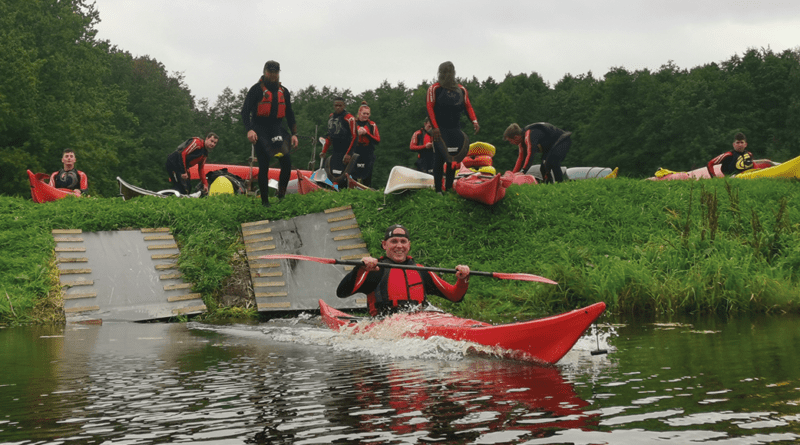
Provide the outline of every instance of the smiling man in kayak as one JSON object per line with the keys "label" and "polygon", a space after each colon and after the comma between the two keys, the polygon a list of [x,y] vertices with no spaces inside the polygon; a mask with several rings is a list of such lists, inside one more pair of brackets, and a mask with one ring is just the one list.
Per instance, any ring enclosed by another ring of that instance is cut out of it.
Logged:
{"label": "smiling man in kayak", "polygon": [[345,298],[356,293],[367,293],[369,313],[373,316],[390,314],[401,310],[420,306],[427,302],[426,296],[430,294],[444,297],[453,302],[461,302],[468,289],[469,267],[461,264],[455,268],[457,281],[455,285],[449,284],[438,275],[432,272],[384,267],[379,267],[379,263],[417,265],[408,254],[410,249],[410,239],[408,230],[400,224],[389,226],[381,245],[386,254],[378,259],[371,257],[362,258],[363,265],[354,269],[343,278],[337,289],[337,297]]}

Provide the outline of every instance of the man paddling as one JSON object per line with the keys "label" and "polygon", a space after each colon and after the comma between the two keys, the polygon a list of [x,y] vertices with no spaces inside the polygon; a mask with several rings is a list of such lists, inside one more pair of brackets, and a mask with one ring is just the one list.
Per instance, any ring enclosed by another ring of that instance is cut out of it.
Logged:
{"label": "man paddling", "polygon": [[63,168],[58,171],[53,173],[50,178],[50,185],[57,188],[70,189],[76,196],[80,196],[85,193],[88,187],[88,180],[87,176],[84,172],[80,171],[75,168],[76,158],[74,151],[71,149],[64,149],[62,155],[62,160]]}
{"label": "man paddling", "polygon": [[410,249],[410,239],[408,230],[402,225],[397,224],[389,227],[381,244],[386,254],[378,259],[371,257],[362,258],[363,265],[355,268],[342,279],[337,289],[337,296],[342,299],[357,293],[367,294],[368,309],[372,316],[391,314],[402,309],[418,307],[427,302],[426,296],[430,294],[444,297],[453,302],[460,302],[467,292],[470,269],[465,264],[455,267],[457,280],[455,285],[449,284],[433,272],[383,267],[378,267],[380,263],[417,265],[408,254]]}

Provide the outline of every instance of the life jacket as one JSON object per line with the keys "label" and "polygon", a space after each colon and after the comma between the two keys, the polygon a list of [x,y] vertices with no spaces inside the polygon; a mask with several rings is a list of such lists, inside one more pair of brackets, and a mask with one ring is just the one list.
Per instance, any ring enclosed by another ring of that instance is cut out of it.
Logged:
{"label": "life jacket", "polygon": [[386,268],[379,284],[374,292],[376,309],[381,312],[402,306],[415,306],[424,303],[426,298],[424,282],[422,276],[419,271],[390,268]]}
{"label": "life jacket", "polygon": [[[257,116],[265,117],[269,117],[272,110],[271,106],[273,98],[273,93],[267,89],[263,81],[260,83],[263,93],[263,97],[257,108]],[[278,105],[276,118],[283,118],[285,115],[286,106],[284,93],[283,91],[283,87],[279,85],[277,92],[277,101]]]}
{"label": "life jacket", "polygon": [[74,169],[65,172],[62,168],[55,176],[55,182],[54,186],[57,188],[73,189],[72,190],[80,188],[80,177],[78,171]]}

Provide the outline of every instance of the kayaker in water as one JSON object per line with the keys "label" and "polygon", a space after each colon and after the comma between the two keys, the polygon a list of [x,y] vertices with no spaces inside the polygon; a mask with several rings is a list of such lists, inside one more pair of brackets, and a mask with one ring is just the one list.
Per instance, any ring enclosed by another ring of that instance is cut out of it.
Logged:
{"label": "kayaker in water", "polygon": [[81,196],[81,194],[86,193],[86,189],[89,188],[89,179],[85,173],[75,168],[75,161],[76,163],[75,153],[71,148],[67,148],[61,154],[61,162],[64,166],[58,171],[50,175],[50,185],[56,188],[74,190],[75,196]]}
{"label": "kayaker in water", "polygon": [[[445,179],[444,191],[451,189],[458,166],[456,162],[447,162],[449,157],[455,156],[465,143],[465,135],[461,128],[461,116],[462,112],[466,113],[473,125],[475,135],[480,129],[478,121],[469,99],[467,89],[456,81],[454,64],[448,61],[441,64],[438,69],[438,81],[427,90],[426,106],[432,127],[432,138],[435,143],[443,144],[440,150],[435,150],[433,170],[434,180],[434,187],[437,192],[442,192],[442,175]],[[447,149],[447,153],[439,152]]]}
{"label": "kayaker in water", "polygon": [[73,190],[76,196],[80,196],[81,194],[85,193],[88,187],[88,177],[84,172],[80,171],[75,168],[76,158],[74,151],[71,149],[65,149],[62,153],[62,160],[63,168],[58,171],[53,173],[50,177],[50,185],[53,187]]}
{"label": "kayaker in water", "polygon": [[328,122],[328,132],[320,156],[323,160],[328,154],[329,148],[332,152],[330,162],[330,166],[331,174],[338,178],[345,170],[351,159],[352,151],[358,136],[356,126],[356,118],[345,109],[345,103],[343,97],[336,97],[334,100],[334,112],[330,114]]}
{"label": "kayaker in water", "polygon": [[733,175],[753,168],[753,157],[752,153],[746,150],[747,144],[746,137],[741,131],[734,136],[733,149],[718,156],[708,162],[707,169],[711,178],[715,178],[714,166],[721,163],[721,172],[725,175]]}
{"label": "kayaker in water", "polygon": [[[285,196],[292,169],[289,143],[293,149],[298,146],[297,129],[296,121],[292,106],[290,92],[280,83],[280,63],[270,60],[265,63],[262,77],[249,90],[242,107],[241,114],[248,140],[254,145],[254,149],[259,166],[258,182],[263,206],[269,206],[269,166],[273,156],[279,158],[280,170],[277,195],[279,200]],[[281,125],[285,116],[291,134]]]}
{"label": "kayaker in water", "polygon": [[206,135],[205,139],[194,137],[188,139],[177,147],[177,149],[168,155],[165,167],[173,187],[180,193],[185,195],[191,193],[191,185],[190,176],[188,170],[191,166],[198,165],[198,174],[201,179],[204,193],[207,193],[209,185],[204,170],[204,166],[210,151],[215,147],[219,139],[218,135],[212,132]]}
{"label": "kayaker in water", "polygon": [[418,171],[433,175],[434,155],[434,150],[432,138],[430,134],[432,127],[429,117],[426,117],[422,128],[416,131],[412,136],[410,144],[410,150],[415,151],[418,157],[415,166]]}
{"label": "kayaker in water", "polygon": [[380,136],[377,125],[370,118],[371,112],[370,108],[364,100],[357,113],[356,126],[357,138],[354,153],[359,155],[356,165],[352,173],[353,179],[362,184],[367,186],[371,186],[372,173],[375,161],[375,147],[380,141]]}
{"label": "kayaker in water", "polygon": [[461,302],[468,289],[470,268],[464,264],[455,267],[457,280],[455,285],[450,284],[433,272],[384,267],[379,269],[378,263],[417,265],[408,254],[410,249],[410,239],[408,230],[400,224],[389,226],[381,245],[386,254],[378,259],[371,257],[362,258],[363,265],[352,270],[342,279],[337,289],[337,297],[345,298],[356,293],[367,294],[368,309],[372,316],[391,314],[400,310],[422,306],[427,302],[427,295],[438,295],[454,302]]}
{"label": "kayaker in water", "polygon": [[533,163],[534,154],[538,151],[542,153],[541,167],[540,171],[545,182],[563,182],[563,176],[561,165],[571,146],[571,133],[558,128],[549,123],[541,122],[528,125],[523,129],[516,123],[511,124],[504,132],[503,139],[519,147],[518,158],[512,172],[519,172],[526,173]]}

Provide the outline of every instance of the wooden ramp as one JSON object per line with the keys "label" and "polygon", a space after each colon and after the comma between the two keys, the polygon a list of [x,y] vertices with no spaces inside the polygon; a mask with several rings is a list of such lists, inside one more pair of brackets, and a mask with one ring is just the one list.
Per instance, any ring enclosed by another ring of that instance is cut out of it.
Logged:
{"label": "wooden ramp", "polygon": [[55,253],[63,291],[64,309],[68,321],[104,320],[111,321],[143,321],[204,312],[206,308],[199,293],[191,293],[192,283],[186,283],[177,269],[178,248],[168,228],[120,231],[94,232],[84,233],[80,230],[52,230],[56,244]]}
{"label": "wooden ramp", "polygon": [[296,254],[344,260],[355,260],[369,255],[351,206],[347,206],[327,210],[321,213],[305,215],[288,220],[274,221],[261,221],[242,224],[242,230],[258,311],[319,310],[318,300],[322,299],[334,308],[357,309],[366,307],[366,298],[362,293],[340,300],[336,295],[336,288],[343,277],[352,268],[306,261],[288,260],[262,260],[259,256],[273,254]]}

